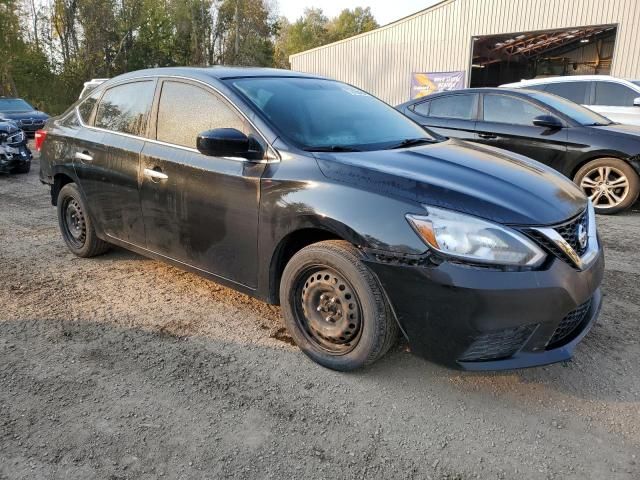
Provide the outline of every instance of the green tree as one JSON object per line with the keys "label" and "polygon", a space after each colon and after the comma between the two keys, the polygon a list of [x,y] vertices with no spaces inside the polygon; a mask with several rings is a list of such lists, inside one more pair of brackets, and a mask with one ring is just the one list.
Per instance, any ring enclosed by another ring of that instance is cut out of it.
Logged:
{"label": "green tree", "polygon": [[357,6],[354,10],[345,9],[336,17],[330,21],[327,27],[329,40],[332,42],[344,39],[378,28],[379,26],[371,12],[370,7],[363,8]]}
{"label": "green tree", "polygon": [[217,59],[221,64],[236,65],[273,66],[274,53],[273,36],[276,31],[277,23],[271,16],[271,12],[264,0],[224,0],[219,7],[216,27],[220,41],[220,51]]}
{"label": "green tree", "polygon": [[378,28],[378,25],[373,16],[369,7],[365,8],[358,7],[353,10],[345,9],[336,17],[330,20],[326,17],[320,8],[305,8],[304,15],[291,24],[283,18],[279,21],[280,27],[275,46],[275,65],[284,68],[289,68],[288,57],[291,55]]}

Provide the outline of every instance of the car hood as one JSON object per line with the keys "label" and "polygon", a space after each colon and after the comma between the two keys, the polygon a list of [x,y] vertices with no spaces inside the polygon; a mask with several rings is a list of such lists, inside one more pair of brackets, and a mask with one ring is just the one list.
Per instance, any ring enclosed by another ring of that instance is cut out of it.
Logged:
{"label": "car hood", "polygon": [[540,163],[522,156],[496,148],[453,139],[442,142],[413,148],[370,152],[326,153],[315,153],[320,168],[324,175],[334,180],[421,203],[463,212],[504,224],[515,225],[553,225],[574,217],[586,208],[587,200],[580,189],[559,173]]}
{"label": "car hood", "polygon": [[592,126],[589,128],[593,128],[601,132],[605,132],[613,134],[625,135],[626,136],[630,135],[640,139],[640,126],[614,123],[610,125],[598,126]]}
{"label": "car hood", "polygon": [[13,123],[0,120],[0,134],[12,134],[18,132],[20,129]]}
{"label": "car hood", "polygon": [[14,112],[0,112],[0,119],[5,118],[13,120],[28,119],[40,119],[45,120],[49,118],[48,115],[40,111],[32,110],[34,111]]}

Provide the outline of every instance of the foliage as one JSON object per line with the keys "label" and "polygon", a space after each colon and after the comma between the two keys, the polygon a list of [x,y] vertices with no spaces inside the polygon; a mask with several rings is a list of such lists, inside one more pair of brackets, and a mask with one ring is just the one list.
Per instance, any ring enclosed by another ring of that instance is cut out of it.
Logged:
{"label": "foliage", "polygon": [[369,7],[365,8],[358,7],[353,10],[345,9],[334,19],[329,20],[319,8],[308,8],[304,10],[304,15],[291,25],[284,19],[280,20],[282,26],[275,47],[275,59],[276,65],[282,68],[289,68],[288,57],[293,54],[340,40],[372,30],[379,26],[375,20]]}
{"label": "foliage", "polygon": [[76,100],[84,82],[92,78],[111,77],[127,71],[161,66],[190,65],[204,66],[219,64],[288,67],[288,58],[291,54],[354,35],[378,27],[368,7],[345,10],[334,19],[328,19],[320,9],[307,9],[303,17],[291,24],[285,18],[275,18],[272,0],[49,0],[0,0],[0,94],[21,96],[45,111],[54,114],[60,113]]}

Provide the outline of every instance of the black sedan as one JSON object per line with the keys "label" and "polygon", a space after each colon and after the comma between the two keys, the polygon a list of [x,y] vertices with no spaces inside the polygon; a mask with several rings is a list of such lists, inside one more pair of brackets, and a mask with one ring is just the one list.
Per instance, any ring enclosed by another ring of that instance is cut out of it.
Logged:
{"label": "black sedan", "polygon": [[622,211],[634,204],[640,192],[640,127],[617,124],[600,115],[570,101],[554,95],[537,91],[481,88],[439,93],[399,105],[398,109],[422,125],[444,136],[463,139],[509,150],[532,158],[548,165],[574,180],[593,202],[597,213],[607,214]]}
{"label": "black sedan", "polygon": [[36,131],[42,128],[49,117],[48,115],[40,111],[21,98],[12,98],[0,97],[0,121],[4,120],[8,120],[12,121],[30,137],[33,137]]}
{"label": "black sedan", "polygon": [[465,369],[500,369],[533,366],[567,359],[599,315],[604,256],[598,240],[593,206],[576,186],[554,170],[525,157],[481,145],[433,137],[411,120],[372,96],[347,84],[289,71],[223,68],[205,69],[173,68],[134,72],[109,80],[37,133],[36,142],[41,151],[41,180],[49,185],[63,238],[73,254],[90,258],[115,245],[185,268],[270,303],[281,304],[286,326],[298,346],[311,358],[330,369],[349,370],[376,361],[391,347],[399,329],[406,335],[415,353]]}

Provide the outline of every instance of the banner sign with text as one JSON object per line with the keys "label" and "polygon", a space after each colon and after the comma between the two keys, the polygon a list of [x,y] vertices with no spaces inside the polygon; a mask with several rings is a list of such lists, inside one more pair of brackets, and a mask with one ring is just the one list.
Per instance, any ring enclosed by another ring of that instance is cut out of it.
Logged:
{"label": "banner sign with text", "polygon": [[410,99],[416,99],[436,92],[454,90],[460,89],[464,88],[464,71],[456,71],[454,72],[412,73],[411,80],[411,88]]}

